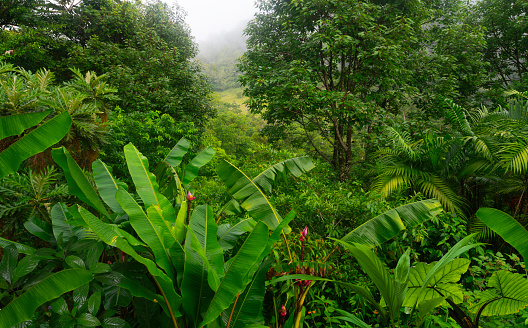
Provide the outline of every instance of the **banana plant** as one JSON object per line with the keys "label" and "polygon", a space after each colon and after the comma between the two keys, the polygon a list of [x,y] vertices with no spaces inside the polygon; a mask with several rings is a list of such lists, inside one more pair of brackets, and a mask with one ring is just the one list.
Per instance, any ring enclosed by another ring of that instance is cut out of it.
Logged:
{"label": "banana plant", "polygon": [[[381,295],[381,300],[377,302],[369,290],[358,286],[343,284],[342,285],[349,288],[357,293],[376,308],[387,325],[393,327],[398,327],[400,310],[403,305],[419,311],[417,323],[419,327],[430,311],[439,306],[446,300],[451,305],[457,301],[453,299],[453,295],[458,296],[456,286],[453,294],[453,279],[458,282],[461,274],[468,269],[469,264],[467,260],[455,258],[480,244],[467,245],[475,235],[469,235],[456,244],[437,262],[428,265],[421,263],[410,269],[410,250],[406,251],[400,258],[392,276],[383,263],[369,247],[356,243],[339,242],[352,253],[365,273],[369,276]],[[462,302],[460,297],[457,302]]]}
{"label": "banana plant", "polygon": [[[100,161],[94,163],[94,175],[99,191],[94,190],[72,158],[64,148],[52,150],[52,156],[63,169],[71,192],[98,213],[99,217],[80,205],[69,207],[66,212],[71,223],[82,227],[108,245],[115,248],[136,262],[144,266],[157,287],[155,291],[144,288],[132,278],[128,278],[118,285],[128,290],[133,296],[147,299],[159,305],[167,319],[161,324],[177,327],[241,327],[250,322],[258,327],[265,321],[257,309],[262,308],[266,267],[264,260],[283,230],[296,214],[291,213],[275,226],[272,235],[262,216],[254,215],[254,223],[236,225],[234,229],[222,229],[220,238],[211,207],[202,204],[191,211],[193,196],[184,192],[209,154],[199,155],[187,165],[182,179],[175,168],[179,165],[188,145],[185,141],[180,141],[167,157],[158,179],[148,171],[148,160],[131,144],[125,146],[124,153],[131,176],[142,204],[113,178],[108,168]],[[225,258],[224,249],[229,248],[235,241],[233,237],[240,228],[250,232],[240,248],[231,258]],[[180,204],[171,202],[161,191],[157,181],[173,183],[177,193],[170,192],[174,202],[181,200]]]}
{"label": "banana plant", "polygon": [[[0,152],[0,179],[17,171],[21,163],[26,159],[43,151],[57,143],[67,134],[72,123],[69,113],[65,112],[56,116],[50,120],[34,129],[12,144],[6,149]],[[26,113],[0,117],[0,140],[9,137],[19,135],[28,129],[37,125],[49,115],[52,111],[42,111],[44,112]]]}
{"label": "banana plant", "polygon": [[341,241],[349,243],[357,243],[372,247],[379,245],[388,240],[394,237],[401,231],[408,227],[412,227],[434,218],[443,211],[440,202],[434,199],[429,199],[400,206],[369,220],[353,230],[343,237]]}

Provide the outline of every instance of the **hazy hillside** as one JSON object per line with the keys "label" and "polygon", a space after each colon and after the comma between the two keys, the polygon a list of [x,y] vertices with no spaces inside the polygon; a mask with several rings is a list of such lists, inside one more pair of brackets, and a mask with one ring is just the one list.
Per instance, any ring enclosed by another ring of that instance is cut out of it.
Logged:
{"label": "hazy hillside", "polygon": [[214,87],[215,91],[224,91],[233,88],[238,88],[239,86],[236,80],[239,74],[235,67],[237,59],[246,51],[245,38],[242,34],[247,22],[245,22],[240,24],[237,28],[229,32],[216,35],[199,44],[200,51],[198,58],[204,63],[205,71]]}

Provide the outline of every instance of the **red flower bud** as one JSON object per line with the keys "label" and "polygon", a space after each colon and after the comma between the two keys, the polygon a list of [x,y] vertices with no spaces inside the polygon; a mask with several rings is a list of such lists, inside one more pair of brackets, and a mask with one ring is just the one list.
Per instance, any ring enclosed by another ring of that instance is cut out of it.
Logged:
{"label": "red flower bud", "polygon": [[196,197],[192,196],[191,192],[189,191],[188,190],[187,196],[187,200],[190,201],[194,200]]}
{"label": "red flower bud", "polygon": [[308,232],[307,226],[305,226],[305,227],[301,233],[301,237],[300,238],[301,242],[304,242]]}
{"label": "red flower bud", "polygon": [[280,312],[280,314],[282,317],[286,316],[287,312],[286,309],[284,305],[282,305]]}

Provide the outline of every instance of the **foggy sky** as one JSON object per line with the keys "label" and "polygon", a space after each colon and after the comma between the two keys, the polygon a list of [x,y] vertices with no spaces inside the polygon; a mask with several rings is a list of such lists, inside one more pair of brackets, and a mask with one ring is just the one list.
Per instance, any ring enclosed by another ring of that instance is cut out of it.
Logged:
{"label": "foggy sky", "polygon": [[254,0],[164,0],[170,4],[178,3],[187,13],[186,21],[190,26],[193,34],[196,38],[197,42],[203,41],[212,36],[219,35],[223,32],[227,32],[236,28],[243,21],[247,21],[251,19],[256,10],[254,6]]}

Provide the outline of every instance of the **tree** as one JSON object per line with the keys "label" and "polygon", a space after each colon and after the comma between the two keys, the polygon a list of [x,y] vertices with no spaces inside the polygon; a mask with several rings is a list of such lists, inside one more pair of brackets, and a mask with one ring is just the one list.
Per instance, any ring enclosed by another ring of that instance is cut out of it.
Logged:
{"label": "tree", "polygon": [[[295,123],[302,126],[310,143],[319,154],[334,167],[341,180],[346,180],[353,161],[354,143],[361,143],[355,136],[361,131],[370,131],[385,112],[393,111],[404,98],[412,72],[406,68],[408,55],[416,45],[415,33],[421,20],[420,4],[416,2],[403,3],[324,0],[318,1],[260,0],[258,4],[259,12],[246,29],[248,49],[241,61],[239,68],[243,73],[240,80],[249,99],[249,107],[252,112],[262,114],[268,123],[285,127]],[[310,131],[318,131],[331,147],[331,153],[325,152],[316,145],[310,137]]]}
{"label": "tree", "polygon": [[191,121],[199,128],[203,127],[207,118],[213,115],[214,111],[209,102],[210,87],[201,71],[201,66],[192,59],[197,54],[197,48],[184,21],[184,13],[177,7],[172,8],[159,1],[147,3],[112,0],[84,0],[80,1],[47,1],[38,16],[42,24],[34,26],[22,26],[17,33],[6,31],[0,41],[0,51],[4,49],[14,49],[13,54],[4,58],[9,62],[33,71],[44,67],[53,70],[60,81],[69,80],[74,74],[69,68],[74,67],[82,71],[93,71],[99,75],[106,74],[109,83],[117,88],[120,99],[112,99],[106,104],[110,107],[119,106],[125,113],[155,111],[171,115],[176,121]]}
{"label": "tree", "polygon": [[503,0],[496,1],[484,0],[475,4],[474,9],[473,21],[486,29],[485,41],[487,45],[485,53],[486,60],[490,62],[497,79],[502,87],[511,87],[521,90],[526,90],[527,86],[526,75],[528,71],[528,35],[525,33],[528,29],[528,6],[525,1]]}

